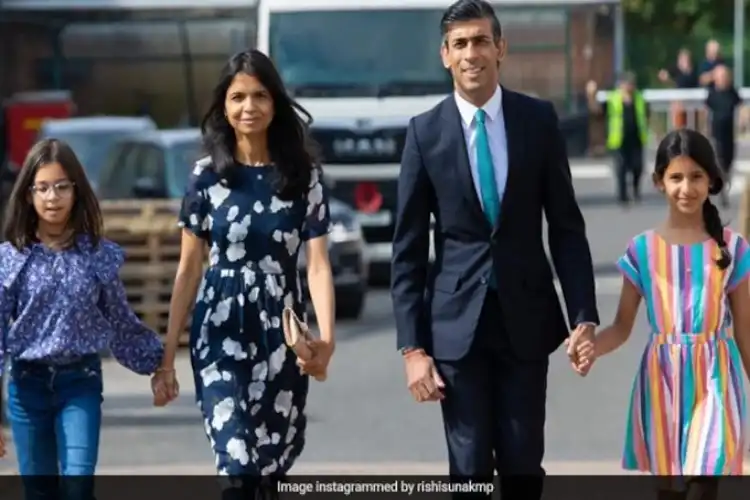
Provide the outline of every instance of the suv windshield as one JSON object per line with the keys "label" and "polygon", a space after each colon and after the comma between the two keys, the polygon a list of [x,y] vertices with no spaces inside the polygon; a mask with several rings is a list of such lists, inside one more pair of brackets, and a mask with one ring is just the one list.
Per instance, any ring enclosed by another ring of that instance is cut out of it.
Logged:
{"label": "suv windshield", "polygon": [[168,157],[167,161],[171,163],[171,171],[175,173],[174,178],[174,189],[181,197],[184,192],[196,161],[204,156],[202,147],[200,142],[184,142],[182,143],[176,143],[170,146],[167,153]]}
{"label": "suv windshield", "polygon": [[[78,158],[84,168],[89,181],[94,185],[98,182],[101,169],[106,161],[109,150],[115,143],[123,137],[123,130],[111,131],[101,131],[91,130],[83,132],[64,132],[51,134],[55,138],[65,142],[70,146]],[[39,140],[47,138],[40,134]]]}
{"label": "suv windshield", "polygon": [[439,26],[442,10],[414,9],[276,12],[270,15],[269,55],[276,63],[287,86],[296,96],[350,96],[419,95],[427,92],[448,93],[452,88],[449,74],[441,64],[437,52],[440,41]]}

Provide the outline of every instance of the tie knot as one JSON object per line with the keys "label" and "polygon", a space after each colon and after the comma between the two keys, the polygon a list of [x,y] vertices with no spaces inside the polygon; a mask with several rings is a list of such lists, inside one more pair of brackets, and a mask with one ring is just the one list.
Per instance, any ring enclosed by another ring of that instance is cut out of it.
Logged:
{"label": "tie knot", "polygon": [[482,109],[478,109],[475,114],[475,119],[477,120],[478,124],[484,125],[486,116],[486,112]]}

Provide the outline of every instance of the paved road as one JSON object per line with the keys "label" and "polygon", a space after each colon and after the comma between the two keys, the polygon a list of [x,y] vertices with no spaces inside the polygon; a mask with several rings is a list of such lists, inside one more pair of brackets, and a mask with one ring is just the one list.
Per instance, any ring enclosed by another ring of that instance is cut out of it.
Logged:
{"label": "paved road", "polygon": [[[390,303],[386,290],[376,290],[371,293],[362,321],[339,324],[339,344],[329,380],[323,384],[313,383],[309,405],[310,425],[306,452],[297,470],[314,472],[391,470],[398,465],[403,470],[442,472],[445,454],[438,406],[413,404],[404,387],[402,364],[394,349],[395,337]],[[148,380],[130,374],[113,362],[106,365],[105,417],[100,460],[101,472],[201,472],[212,473],[212,459],[193,398],[189,366],[184,355],[178,363],[183,387],[182,397],[166,410],[150,407]],[[551,364],[547,434],[547,456],[551,473],[616,472],[623,434],[624,416],[632,378],[644,339],[636,334],[626,346],[599,364],[588,379],[580,379],[571,372],[562,353],[555,353]],[[643,204],[625,211],[612,204],[613,183],[611,179],[577,175],[576,184],[588,225],[597,271],[600,312],[604,322],[613,318],[619,284],[612,265],[630,236],[657,223],[664,214],[663,202],[649,191]],[[13,459],[3,461],[0,470],[11,471]],[[645,327],[642,313],[636,328]]]}

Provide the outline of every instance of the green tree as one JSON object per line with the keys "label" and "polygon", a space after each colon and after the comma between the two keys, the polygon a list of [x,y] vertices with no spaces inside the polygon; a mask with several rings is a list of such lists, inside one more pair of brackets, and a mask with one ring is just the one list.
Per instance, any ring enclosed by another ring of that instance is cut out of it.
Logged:
{"label": "green tree", "polygon": [[[711,38],[716,38],[721,44],[726,57],[731,58],[733,49],[733,26],[734,0],[621,0],[625,14],[626,36],[626,66],[637,73],[640,84],[651,87],[659,85],[657,79],[658,70],[674,64],[677,52],[681,48],[687,48],[693,52],[695,64],[699,64],[703,58],[705,42]],[[745,2],[746,16],[750,16],[750,4]],[[750,45],[750,36],[746,35],[746,47]],[[749,51],[746,50],[745,62]]]}

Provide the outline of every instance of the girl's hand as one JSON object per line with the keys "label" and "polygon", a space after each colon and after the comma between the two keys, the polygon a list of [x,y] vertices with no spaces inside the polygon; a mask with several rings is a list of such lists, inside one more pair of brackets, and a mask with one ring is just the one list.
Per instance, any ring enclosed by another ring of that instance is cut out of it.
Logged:
{"label": "girl's hand", "polygon": [[578,362],[575,368],[579,375],[586,376],[590,370],[596,358],[596,352],[595,345],[596,339],[592,340],[587,339],[579,342],[576,347],[576,354]]}
{"label": "girl's hand", "polygon": [[176,378],[176,374],[174,369],[164,369],[160,368],[153,376],[151,380],[151,385],[155,406],[165,406],[179,396],[179,384]]}
{"label": "girl's hand", "polygon": [[0,458],[4,458],[6,455],[6,450],[4,434],[1,429],[0,432]]}
{"label": "girl's hand", "polygon": [[329,363],[335,349],[335,343],[318,339],[313,339],[310,344],[314,354],[311,360],[305,361],[298,358],[297,364],[302,368],[303,372],[316,378],[320,377],[324,379],[327,375],[327,371]]}

